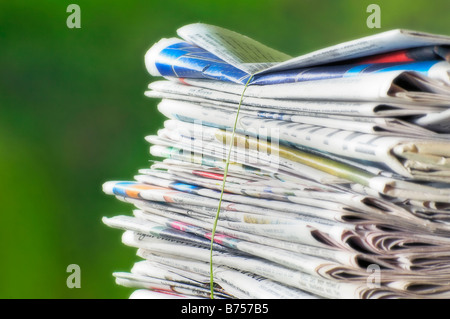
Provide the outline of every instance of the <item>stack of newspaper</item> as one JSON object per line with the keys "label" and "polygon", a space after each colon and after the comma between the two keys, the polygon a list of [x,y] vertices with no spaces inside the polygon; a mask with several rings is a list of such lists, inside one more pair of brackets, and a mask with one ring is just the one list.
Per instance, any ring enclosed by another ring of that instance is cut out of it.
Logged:
{"label": "stack of newspaper", "polygon": [[114,181],[103,184],[103,191],[135,206],[133,216],[116,216],[102,219],[109,226],[124,230],[123,244],[138,248],[141,259],[130,271],[113,273],[118,284],[135,288],[134,298],[198,297],[233,298],[450,298],[450,138],[450,37],[404,30],[394,30],[343,43],[293,58],[247,37],[225,29],[205,24],[190,24],[178,30],[179,38],[162,39],[146,52],[145,61],[149,74],[164,78],[150,83],[147,97],[162,99],[157,109],[168,118],[156,136],[147,136],[151,154],[162,161],[152,161],[150,168],[141,169],[133,181]]}

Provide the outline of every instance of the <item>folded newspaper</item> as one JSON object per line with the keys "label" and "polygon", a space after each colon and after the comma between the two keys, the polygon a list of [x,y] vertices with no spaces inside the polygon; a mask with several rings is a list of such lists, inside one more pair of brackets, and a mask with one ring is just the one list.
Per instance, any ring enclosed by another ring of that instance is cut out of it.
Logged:
{"label": "folded newspaper", "polygon": [[339,44],[293,58],[245,36],[219,27],[197,23],[178,29],[179,38],[163,39],[150,48],[144,59],[150,75],[160,78],[150,83],[146,96],[161,99],[158,109],[167,119],[156,135],[147,136],[151,155],[159,160],[139,170],[133,181],[112,181],[104,183],[102,191],[134,206],[133,214],[102,218],[105,225],[123,230],[122,243],[136,249],[140,260],[128,271],[114,272],[117,284],[135,289],[131,298],[401,298],[450,298],[450,37],[406,30],[393,30]]}

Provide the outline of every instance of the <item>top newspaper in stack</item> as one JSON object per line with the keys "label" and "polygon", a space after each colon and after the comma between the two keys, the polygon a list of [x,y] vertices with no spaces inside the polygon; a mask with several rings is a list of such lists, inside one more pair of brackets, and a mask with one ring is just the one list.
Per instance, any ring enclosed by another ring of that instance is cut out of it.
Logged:
{"label": "top newspaper in stack", "polygon": [[[148,96],[165,98],[158,109],[168,117],[186,122],[203,121],[208,126],[231,130],[244,83],[253,75],[242,102],[242,114],[238,122],[237,131],[244,134],[252,134],[251,128],[257,127],[276,128],[280,142],[297,147],[374,165],[394,173],[402,179],[449,183],[450,179],[449,161],[450,145],[448,140],[450,109],[450,90],[449,37],[403,30],[394,30],[337,45],[294,58],[229,30],[204,24],[192,24],[177,30],[182,39],[162,39],[146,53],[146,64],[150,74],[176,81],[161,81],[150,84],[151,91],[145,92]],[[447,201],[449,194],[448,187],[438,187],[425,193],[438,193],[440,201]],[[418,188],[397,180],[397,189]],[[386,189],[395,182],[376,180],[381,188]],[[189,85],[178,85],[177,80]],[[374,64],[366,61],[383,61]]]}
{"label": "top newspaper in stack", "polygon": [[[326,102],[322,107],[315,105],[317,112],[328,113],[322,108],[331,104],[337,114],[346,114],[353,104],[372,104],[374,110],[403,110],[402,116],[416,115],[420,108],[423,116],[414,120],[416,124],[440,132],[450,132],[448,105],[450,75],[450,37],[404,30],[394,30],[339,44],[294,58],[266,46],[245,36],[219,27],[202,24],[191,24],[178,29],[178,33],[184,40],[176,38],[162,39],[147,52],[145,59],[148,71],[155,76],[163,76],[169,79],[190,79],[187,83],[217,91],[241,95],[243,85],[253,76],[245,96],[261,98],[261,103],[273,104],[273,99],[282,100],[279,107],[286,109],[285,102],[302,101],[320,100]],[[322,80],[319,85],[314,80]],[[357,112],[353,107],[352,112]]]}
{"label": "top newspaper in stack", "polygon": [[[171,76],[175,74],[163,74],[166,70],[162,70],[161,66],[167,63],[166,57],[171,58],[171,52],[165,57],[164,49],[168,48],[176,50],[182,48],[193,53],[186,56],[205,60],[210,62],[209,65],[215,67],[215,62],[220,62],[229,67],[220,73],[231,78],[236,82],[245,83],[245,80],[237,81],[238,77],[233,74],[237,69],[246,74],[258,75],[328,64],[348,60],[377,55],[388,52],[396,52],[395,62],[409,62],[414,61],[414,56],[408,56],[404,50],[422,47],[432,47],[432,53],[422,54],[421,61],[426,55],[426,60],[444,59],[448,58],[447,46],[450,45],[450,37],[419,32],[398,29],[339,44],[294,58],[288,55],[268,47],[252,39],[229,30],[215,26],[198,23],[185,26],[177,30],[178,34],[183,40],[175,38],[161,40],[149,50],[146,57],[147,67],[151,74],[157,76]],[[192,67],[196,64],[193,60],[194,64],[187,62],[186,66]],[[355,61],[360,64],[364,59]],[[174,67],[183,67],[174,63]],[[405,52],[402,56],[398,52]],[[383,61],[390,61],[385,57]],[[160,57],[164,62],[158,61]],[[204,77],[208,77],[206,72]]]}

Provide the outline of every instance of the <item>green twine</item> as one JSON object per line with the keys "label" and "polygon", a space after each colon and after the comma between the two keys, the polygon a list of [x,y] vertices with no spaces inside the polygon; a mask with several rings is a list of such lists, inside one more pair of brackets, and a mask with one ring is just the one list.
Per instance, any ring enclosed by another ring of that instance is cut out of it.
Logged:
{"label": "green twine", "polygon": [[212,231],[211,235],[210,256],[210,291],[211,299],[215,298],[214,297],[214,285],[213,264],[213,248],[214,238],[217,226],[219,215],[221,209],[221,205],[225,187],[226,179],[228,171],[231,153],[234,142],[234,139],[240,108],[243,100],[244,94],[250,82],[254,75],[251,75],[245,85],[242,93],[240,99],[236,115],[232,133],[231,140],[229,148],[224,171],[223,180],[219,202],[216,214]]}

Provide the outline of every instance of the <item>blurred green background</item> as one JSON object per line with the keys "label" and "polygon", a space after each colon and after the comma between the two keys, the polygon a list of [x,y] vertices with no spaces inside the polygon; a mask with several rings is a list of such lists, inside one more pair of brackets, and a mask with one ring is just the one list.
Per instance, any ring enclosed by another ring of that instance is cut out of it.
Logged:
{"label": "blurred green background", "polygon": [[[0,5],[0,224],[0,298],[127,298],[132,290],[116,286],[111,273],[120,270],[127,271],[137,259],[134,249],[123,246],[120,242],[121,232],[102,225],[101,217],[131,213],[131,207],[103,194],[100,187],[106,180],[130,180],[138,169],[146,167],[150,158],[144,136],[155,133],[162,125],[163,117],[156,112],[156,101],[145,98],[143,93],[152,79],[145,70],[143,57],[147,49],[160,38],[174,36],[177,28],[189,23],[202,22],[219,25],[250,36],[270,46],[294,56],[343,41],[398,27],[450,35],[450,0],[380,1],[338,0],[262,0],[242,1],[220,0],[113,1],[99,0],[9,1],[1,0]],[[381,29],[368,29],[366,8],[371,2],[381,5]],[[81,267],[81,289],[70,289],[66,286],[67,266],[74,263]],[[74,2],[81,7],[81,29],[68,29],[66,7]]]}

